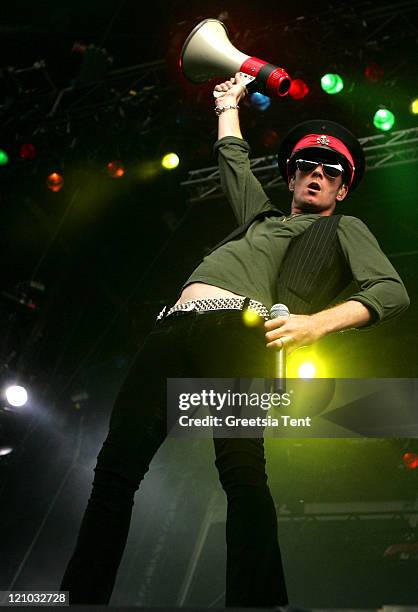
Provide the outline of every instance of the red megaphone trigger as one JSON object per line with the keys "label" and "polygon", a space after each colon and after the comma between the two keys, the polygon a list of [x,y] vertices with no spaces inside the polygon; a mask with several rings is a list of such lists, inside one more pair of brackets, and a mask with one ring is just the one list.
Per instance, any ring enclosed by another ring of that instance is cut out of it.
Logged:
{"label": "red megaphone trigger", "polygon": [[264,90],[260,92],[272,97],[279,96],[283,96],[288,93],[291,83],[291,79],[285,70],[281,68],[255,57],[248,57],[241,66],[240,71],[249,75],[255,78],[257,82],[257,91]]}

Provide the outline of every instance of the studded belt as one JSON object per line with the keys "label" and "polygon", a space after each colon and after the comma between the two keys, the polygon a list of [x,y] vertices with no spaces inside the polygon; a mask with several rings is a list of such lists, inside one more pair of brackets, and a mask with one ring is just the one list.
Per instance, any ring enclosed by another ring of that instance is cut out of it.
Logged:
{"label": "studded belt", "polygon": [[211,298],[187,301],[176,305],[168,309],[166,305],[158,315],[156,321],[158,322],[176,312],[200,312],[222,310],[248,310],[257,314],[266,320],[270,319],[268,310],[261,302],[243,297],[232,298]]}

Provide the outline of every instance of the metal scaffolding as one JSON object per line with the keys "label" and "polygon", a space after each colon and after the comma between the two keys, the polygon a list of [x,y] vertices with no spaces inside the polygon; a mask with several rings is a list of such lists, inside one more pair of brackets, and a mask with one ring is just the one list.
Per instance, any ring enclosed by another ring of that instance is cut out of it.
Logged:
{"label": "metal scaffolding", "polygon": [[[418,160],[418,127],[364,137],[359,139],[363,147],[366,159],[366,171],[415,162]],[[215,198],[222,194],[218,166],[209,167],[190,171],[187,180],[181,183],[182,186],[189,189],[189,201],[193,203]],[[250,168],[263,187],[268,189],[279,188],[285,188],[286,184],[279,173],[276,154],[250,159]]]}

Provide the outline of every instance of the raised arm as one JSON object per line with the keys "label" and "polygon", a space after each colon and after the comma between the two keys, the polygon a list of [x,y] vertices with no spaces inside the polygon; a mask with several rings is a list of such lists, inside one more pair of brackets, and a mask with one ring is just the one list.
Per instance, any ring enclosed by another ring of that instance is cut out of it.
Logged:
{"label": "raised arm", "polygon": [[218,159],[221,183],[224,192],[239,224],[242,224],[263,210],[270,210],[272,206],[260,183],[251,171],[249,157],[250,148],[248,144],[243,138],[240,127],[238,106],[240,101],[246,96],[246,89],[239,72],[233,78],[216,86],[215,91],[224,92],[222,96],[215,99],[215,107],[218,111],[218,139],[214,147]]}
{"label": "raised arm", "polygon": [[240,127],[238,111],[239,103],[247,94],[247,90],[239,73],[237,73],[233,78],[215,86],[215,92],[223,92],[222,96],[215,98],[215,108],[220,112],[218,126],[218,139],[228,136],[234,136],[238,138],[243,138]]}

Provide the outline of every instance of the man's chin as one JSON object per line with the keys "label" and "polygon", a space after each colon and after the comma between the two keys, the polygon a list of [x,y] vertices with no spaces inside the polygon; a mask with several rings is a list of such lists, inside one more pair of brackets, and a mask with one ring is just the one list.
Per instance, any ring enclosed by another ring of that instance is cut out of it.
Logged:
{"label": "man's chin", "polygon": [[320,212],[325,209],[324,208],[321,204],[315,201],[310,197],[309,196],[301,201],[299,208],[304,212],[307,213],[316,213]]}

